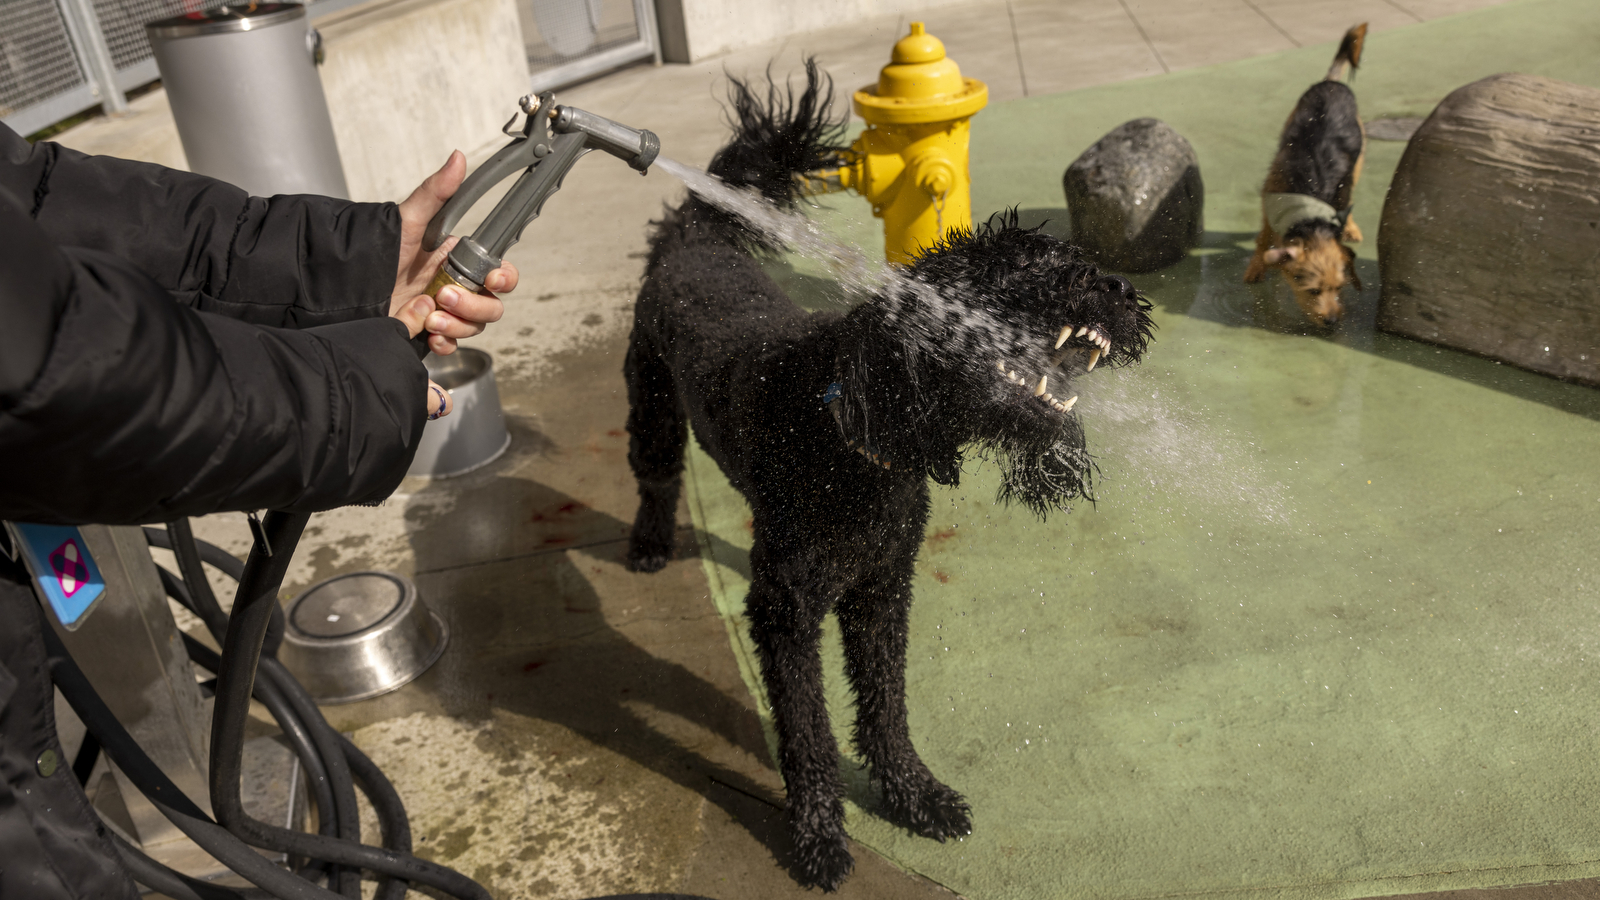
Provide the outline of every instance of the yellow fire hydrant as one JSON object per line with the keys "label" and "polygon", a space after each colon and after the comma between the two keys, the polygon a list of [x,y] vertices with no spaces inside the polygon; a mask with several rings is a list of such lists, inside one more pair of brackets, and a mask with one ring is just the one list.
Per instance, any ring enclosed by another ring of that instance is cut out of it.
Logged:
{"label": "yellow fire hydrant", "polygon": [[881,70],[877,85],[869,85],[853,93],[854,109],[868,125],[851,147],[848,164],[840,168],[809,173],[804,186],[813,193],[850,189],[868,198],[874,215],[884,220],[886,255],[890,262],[907,263],[951,228],[971,226],[970,174],[968,153],[971,117],[987,104],[987,84],[962,76],[958,65],[946,56],[943,42],[927,32],[922,22],[913,22],[909,34],[894,45],[891,62]]}

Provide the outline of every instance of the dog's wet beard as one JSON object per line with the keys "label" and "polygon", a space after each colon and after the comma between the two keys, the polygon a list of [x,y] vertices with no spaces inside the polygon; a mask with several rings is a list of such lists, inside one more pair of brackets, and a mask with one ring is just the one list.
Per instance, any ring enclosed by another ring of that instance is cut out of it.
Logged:
{"label": "dog's wet beard", "polygon": [[973,456],[995,462],[1001,473],[998,502],[1021,504],[1043,518],[1081,498],[1093,502],[1094,464],[1078,417],[1066,413],[1078,399],[1072,387],[1076,378],[1092,371],[1097,359],[1110,366],[1138,361],[1150,339],[1149,305],[1123,280],[1104,276],[1068,246],[1031,230],[1018,229],[1012,215],[955,235],[847,317],[847,336],[838,363],[845,394],[840,417],[848,441],[896,468],[921,468],[937,482],[953,486],[959,478],[964,445]]}
{"label": "dog's wet beard", "polygon": [[1094,467],[1080,422],[1073,416],[1063,416],[1056,427],[1048,427],[1035,415],[1019,415],[1017,403],[1040,404],[1035,396],[1018,397],[993,369],[973,362],[1006,349],[1018,356],[1024,332],[977,308],[964,308],[960,326],[934,311],[948,311],[948,306],[879,302],[852,313],[855,336],[839,363],[845,387],[841,416],[848,442],[865,447],[895,468],[921,469],[939,484],[959,484],[964,444],[972,455],[998,465],[1002,477],[997,500],[1022,505],[1043,518],[1051,511],[1066,511],[1077,498],[1092,501]]}
{"label": "dog's wet beard", "polygon": [[1016,503],[1024,506],[1044,520],[1050,512],[1068,512],[1072,502],[1080,498],[1093,503],[1092,484],[1095,465],[1086,447],[1081,427],[1075,418],[1068,418],[1060,438],[1050,443],[1036,440],[1028,442],[1001,440],[983,442],[976,453],[979,457],[996,463],[1000,469],[1001,483],[997,493],[997,501],[1006,504]]}

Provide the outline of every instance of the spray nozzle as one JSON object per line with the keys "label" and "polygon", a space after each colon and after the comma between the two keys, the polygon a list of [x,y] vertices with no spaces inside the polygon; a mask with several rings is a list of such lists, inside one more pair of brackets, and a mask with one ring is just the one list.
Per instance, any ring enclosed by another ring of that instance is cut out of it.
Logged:
{"label": "spray nozzle", "polygon": [[527,117],[520,132],[511,129],[516,116],[504,128],[513,140],[467,177],[457,192],[431,220],[424,235],[424,249],[435,250],[460,222],[463,215],[494,186],[514,175],[521,175],[477,230],[457,243],[444,266],[452,279],[474,291],[480,291],[484,280],[541,210],[545,201],[561,187],[562,179],[580,157],[592,150],[603,150],[645,174],[659,152],[659,139],[649,130],[637,130],[598,115],[568,106],[556,106],[552,92],[523,96],[517,105]]}
{"label": "spray nozzle", "polygon": [[636,130],[601,116],[568,106],[552,108],[550,114],[553,130],[562,134],[580,133],[586,136],[592,149],[603,150],[621,159],[635,169],[645,174],[659,152],[659,141],[655,134],[647,130]]}

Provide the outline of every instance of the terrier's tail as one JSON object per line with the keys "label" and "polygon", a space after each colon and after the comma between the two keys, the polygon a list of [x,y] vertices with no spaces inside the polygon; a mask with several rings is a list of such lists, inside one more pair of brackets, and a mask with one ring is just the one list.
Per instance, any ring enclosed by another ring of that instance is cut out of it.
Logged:
{"label": "terrier's tail", "polygon": [[1359,67],[1364,41],[1368,27],[1368,23],[1361,23],[1351,28],[1344,36],[1329,70],[1324,80],[1331,81],[1348,81]]}
{"label": "terrier's tail", "polygon": [[809,58],[805,62],[806,85],[797,98],[791,86],[774,84],[769,74],[764,99],[744,81],[730,77],[729,97],[732,138],[714,157],[706,170],[732,186],[754,187],[771,201],[787,205],[797,197],[794,174],[839,166],[846,115],[833,113],[833,80]]}

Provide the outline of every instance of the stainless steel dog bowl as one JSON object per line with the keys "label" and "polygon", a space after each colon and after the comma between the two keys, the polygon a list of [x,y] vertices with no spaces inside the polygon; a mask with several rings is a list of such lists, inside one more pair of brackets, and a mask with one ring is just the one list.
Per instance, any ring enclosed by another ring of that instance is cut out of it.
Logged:
{"label": "stainless steel dog bowl", "polygon": [[425,360],[430,378],[452,394],[453,409],[450,415],[427,423],[415,456],[406,474],[414,476],[446,477],[466,473],[489,463],[504,453],[510,443],[493,374],[492,359],[486,352],[461,347],[451,356],[430,355]]}
{"label": "stainless steel dog bowl", "polygon": [[392,691],[418,677],[438,659],[449,641],[445,623],[422,603],[412,581],[390,572],[368,571],[342,575],[317,583],[292,601],[287,609],[285,635],[277,657],[296,676],[319,703],[333,704],[357,701]]}

